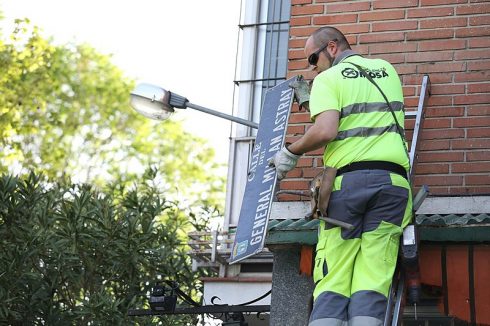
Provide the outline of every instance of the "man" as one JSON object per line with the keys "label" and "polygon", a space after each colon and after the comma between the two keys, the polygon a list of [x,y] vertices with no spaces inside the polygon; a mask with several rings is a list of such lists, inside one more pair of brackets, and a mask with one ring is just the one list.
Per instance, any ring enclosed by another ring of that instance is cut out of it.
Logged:
{"label": "man", "polygon": [[[325,166],[338,169],[329,202],[327,216],[354,225],[353,231],[320,222],[313,278],[315,282],[314,301],[309,326],[338,325],[381,325],[385,315],[388,293],[396,264],[400,237],[405,226],[410,222],[412,206],[410,186],[407,177],[409,162],[405,140],[401,135],[404,121],[403,96],[400,79],[392,65],[382,59],[367,59],[355,53],[342,33],[333,27],[324,27],[315,31],[306,42],[305,53],[310,64],[318,74],[314,79],[308,104],[313,124],[301,138],[278,152],[271,161],[281,179],[294,168],[299,157],[306,152],[325,147],[323,159]],[[393,114],[379,90],[364,76],[368,73],[381,88],[392,108]],[[301,105],[306,105],[304,96],[298,93]]]}

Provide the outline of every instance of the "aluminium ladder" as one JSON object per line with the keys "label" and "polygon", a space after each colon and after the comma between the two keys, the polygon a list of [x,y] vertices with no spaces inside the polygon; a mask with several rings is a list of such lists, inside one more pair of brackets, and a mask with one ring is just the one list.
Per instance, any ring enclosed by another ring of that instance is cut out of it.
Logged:
{"label": "aluminium ladder", "polygon": [[[386,313],[383,326],[397,326],[402,322],[400,317],[403,313],[403,305],[405,293],[405,279],[401,264],[401,259],[398,259],[398,261],[393,280],[389,293]],[[427,100],[430,95],[430,80],[428,75],[424,75],[422,82],[417,110],[404,113],[406,118],[415,118],[415,123],[409,156],[410,164],[409,178],[412,182],[413,174],[413,168],[416,162],[417,156],[416,152],[418,143],[421,126],[421,122],[424,115],[425,107]],[[424,185],[413,199],[413,206],[414,220],[415,218],[415,213],[418,209],[428,194],[428,187]],[[415,226],[415,220],[413,222]]]}

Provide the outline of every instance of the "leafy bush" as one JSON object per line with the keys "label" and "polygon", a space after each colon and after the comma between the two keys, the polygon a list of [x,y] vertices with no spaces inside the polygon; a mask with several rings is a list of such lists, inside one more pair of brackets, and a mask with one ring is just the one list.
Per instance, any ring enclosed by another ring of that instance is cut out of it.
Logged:
{"label": "leafy bush", "polygon": [[195,298],[199,298],[200,286],[198,279],[204,272],[192,273],[190,259],[187,254],[186,233],[192,230],[203,230],[209,217],[216,212],[204,209],[196,213],[188,209],[180,210],[178,202],[167,202],[155,181],[156,171],[150,170],[134,187],[127,189],[115,186],[103,192],[89,185],[78,185],[60,181],[52,183],[33,173],[25,177],[1,175],[0,183],[0,324],[19,325],[129,325],[133,324],[196,325],[196,319],[192,316],[177,316],[136,318],[127,316],[128,309],[148,308],[147,299],[148,291],[157,279],[177,280],[181,289]]}

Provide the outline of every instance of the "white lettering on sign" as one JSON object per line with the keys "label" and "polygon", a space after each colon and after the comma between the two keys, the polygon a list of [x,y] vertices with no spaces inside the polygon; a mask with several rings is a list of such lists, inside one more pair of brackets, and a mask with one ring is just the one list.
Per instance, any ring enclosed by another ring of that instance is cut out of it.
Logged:
{"label": "white lettering on sign", "polygon": [[275,132],[280,131],[285,129],[287,124],[287,119],[290,107],[290,102],[292,91],[289,89],[281,92],[280,104],[279,104],[276,115],[275,122],[276,127],[272,130]]}
{"label": "white lettering on sign", "polygon": [[256,211],[254,222],[252,230],[250,244],[253,245],[261,242],[263,238],[265,226],[268,214],[270,201],[273,188],[273,185],[271,184],[268,189],[260,193],[260,197],[258,201],[260,203],[264,203],[258,205]]}

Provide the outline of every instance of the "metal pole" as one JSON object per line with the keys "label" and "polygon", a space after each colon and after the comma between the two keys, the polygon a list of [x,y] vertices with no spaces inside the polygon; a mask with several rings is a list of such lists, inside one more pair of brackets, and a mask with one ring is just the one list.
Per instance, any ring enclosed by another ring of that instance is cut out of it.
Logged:
{"label": "metal pole", "polygon": [[213,115],[222,118],[238,123],[244,125],[257,129],[258,129],[258,123],[240,118],[230,115],[216,111],[191,103],[187,102],[187,107],[195,109],[199,111]]}

